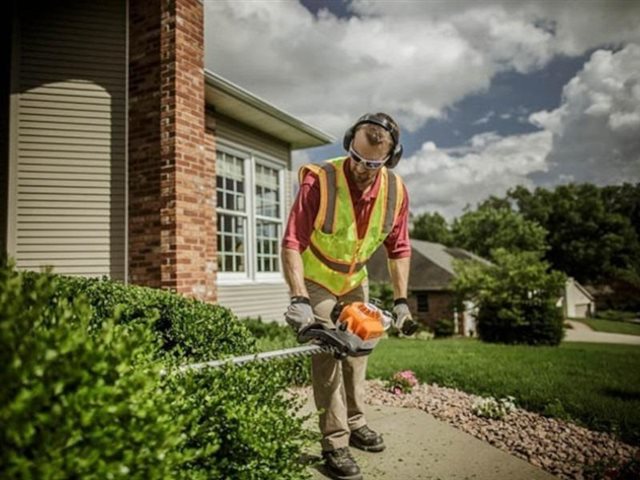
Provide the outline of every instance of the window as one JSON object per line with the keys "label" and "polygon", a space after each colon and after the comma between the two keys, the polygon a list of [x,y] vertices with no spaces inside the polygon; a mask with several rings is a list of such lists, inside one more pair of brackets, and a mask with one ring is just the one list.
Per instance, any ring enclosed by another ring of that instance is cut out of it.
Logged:
{"label": "window", "polygon": [[245,171],[244,159],[222,152],[217,152],[217,176],[216,180],[217,194],[218,255],[218,272],[246,272],[247,217],[245,195]]}
{"label": "window", "polygon": [[278,170],[261,164],[256,164],[256,184],[255,188],[256,204],[256,231],[257,253],[257,272],[279,272],[279,243],[281,223],[280,214],[280,186]]}
{"label": "window", "polygon": [[428,296],[427,292],[418,292],[416,293],[417,305],[417,311],[420,313],[425,313],[429,311],[429,307]]}
{"label": "window", "polygon": [[231,280],[247,281],[258,280],[273,280],[281,278],[280,271],[279,246],[284,224],[283,213],[283,166],[249,153],[241,153],[222,147],[217,152],[217,175],[218,267],[220,281]]}

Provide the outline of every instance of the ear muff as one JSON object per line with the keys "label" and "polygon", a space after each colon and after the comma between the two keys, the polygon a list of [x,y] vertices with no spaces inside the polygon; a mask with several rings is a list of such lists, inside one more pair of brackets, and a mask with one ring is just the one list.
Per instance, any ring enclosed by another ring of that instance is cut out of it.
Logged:
{"label": "ear muff", "polygon": [[398,163],[402,155],[403,151],[402,145],[398,143],[398,137],[393,126],[389,122],[386,118],[373,114],[365,114],[356,121],[356,123],[346,130],[343,139],[343,147],[347,152],[351,145],[353,138],[358,127],[363,124],[374,124],[380,126],[390,133],[393,140],[393,145],[392,152],[389,159],[385,164],[388,168],[394,168]]}

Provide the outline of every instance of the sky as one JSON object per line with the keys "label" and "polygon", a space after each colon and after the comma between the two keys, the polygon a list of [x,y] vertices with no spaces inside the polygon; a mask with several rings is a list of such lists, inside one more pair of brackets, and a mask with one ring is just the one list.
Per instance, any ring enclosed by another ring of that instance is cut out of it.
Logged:
{"label": "sky", "polygon": [[640,1],[636,0],[267,0],[205,0],[205,66],[286,112],[335,137],[334,144],[293,152],[294,166],[343,155],[341,142],[345,129],[366,112],[387,112],[399,122],[404,154],[396,170],[403,178],[409,193],[412,214],[438,212],[450,220],[491,195],[501,196],[517,185],[549,188],[570,182],[606,185],[640,181]]}

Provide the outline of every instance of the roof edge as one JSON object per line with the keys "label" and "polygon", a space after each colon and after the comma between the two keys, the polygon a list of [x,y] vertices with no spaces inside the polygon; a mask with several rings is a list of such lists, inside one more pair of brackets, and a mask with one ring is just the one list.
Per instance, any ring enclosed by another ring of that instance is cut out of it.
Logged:
{"label": "roof edge", "polygon": [[225,93],[254,108],[314,138],[318,141],[325,144],[333,143],[335,138],[319,129],[308,124],[288,113],[276,107],[267,101],[260,98],[254,94],[213,72],[205,68],[204,70],[205,78],[205,83],[224,92]]}

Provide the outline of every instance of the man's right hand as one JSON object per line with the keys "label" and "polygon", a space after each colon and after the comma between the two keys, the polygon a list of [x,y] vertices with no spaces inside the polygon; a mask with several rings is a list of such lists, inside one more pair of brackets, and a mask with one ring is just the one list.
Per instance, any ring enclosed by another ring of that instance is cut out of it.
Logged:
{"label": "man's right hand", "polygon": [[285,314],[285,320],[297,333],[302,328],[314,322],[314,315],[309,298],[300,296],[290,298],[291,302]]}

